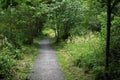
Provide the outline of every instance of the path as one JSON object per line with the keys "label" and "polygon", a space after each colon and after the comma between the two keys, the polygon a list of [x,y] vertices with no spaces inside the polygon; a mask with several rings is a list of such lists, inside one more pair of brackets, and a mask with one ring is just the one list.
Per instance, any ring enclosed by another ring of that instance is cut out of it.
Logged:
{"label": "path", "polygon": [[45,39],[41,41],[40,44],[40,48],[38,58],[35,63],[34,62],[33,68],[30,74],[30,80],[65,80],[64,76],[61,70],[60,71],[60,66],[58,64],[57,57],[54,50],[50,47],[50,40],[49,39]]}

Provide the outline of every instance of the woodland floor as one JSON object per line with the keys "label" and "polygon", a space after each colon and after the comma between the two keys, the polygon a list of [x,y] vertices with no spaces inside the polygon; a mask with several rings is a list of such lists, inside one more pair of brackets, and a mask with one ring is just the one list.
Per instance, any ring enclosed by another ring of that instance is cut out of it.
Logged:
{"label": "woodland floor", "polygon": [[40,41],[39,46],[40,44],[39,54],[37,59],[33,65],[32,72],[31,70],[30,76],[30,80],[65,80],[64,73],[62,72],[58,63],[57,57],[54,50],[51,48],[50,43],[50,39],[44,39]]}

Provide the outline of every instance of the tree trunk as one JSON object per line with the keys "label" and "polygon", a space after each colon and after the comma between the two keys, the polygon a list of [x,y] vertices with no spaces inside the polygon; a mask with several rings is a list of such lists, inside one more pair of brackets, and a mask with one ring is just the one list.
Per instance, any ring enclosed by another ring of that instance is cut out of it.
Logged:
{"label": "tree trunk", "polygon": [[105,80],[110,80],[109,77],[109,73],[108,75],[109,69],[109,63],[110,59],[109,61],[110,57],[110,34],[111,20],[111,0],[108,0],[107,5],[107,33],[106,37],[107,35],[106,40],[106,58],[105,67],[105,71],[106,75],[105,76]]}

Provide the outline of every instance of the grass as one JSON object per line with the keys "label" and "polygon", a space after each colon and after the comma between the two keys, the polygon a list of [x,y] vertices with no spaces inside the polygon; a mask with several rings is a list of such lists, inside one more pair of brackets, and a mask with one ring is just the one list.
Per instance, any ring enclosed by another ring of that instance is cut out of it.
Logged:
{"label": "grass", "polygon": [[56,45],[55,48],[58,56],[59,64],[61,65],[62,69],[62,70],[65,74],[66,78],[66,80],[96,80],[94,79],[99,80],[99,79],[102,80],[104,71],[104,48],[102,40],[101,41],[100,36],[97,35],[92,33],[89,33],[89,34],[82,36],[78,36],[71,38],[73,39],[69,39],[65,42],[62,42]]}
{"label": "grass", "polygon": [[17,59],[17,64],[16,68],[15,72],[16,70],[14,77],[10,80],[29,80],[29,77],[30,71],[32,67],[33,62],[34,62],[37,57],[38,47],[38,39],[35,39],[35,43],[31,46],[32,45],[28,46],[22,46],[23,51],[24,53],[22,57],[22,59],[18,60]]}
{"label": "grass", "polygon": [[83,69],[76,66],[75,66],[71,57],[71,55],[67,54],[66,50],[64,50],[66,49],[62,47],[65,45],[62,45],[66,43],[61,43],[56,45],[55,46],[55,47],[58,58],[59,63],[63,72],[64,72],[66,79],[67,80],[93,80],[90,78],[92,78],[90,74],[85,74]]}

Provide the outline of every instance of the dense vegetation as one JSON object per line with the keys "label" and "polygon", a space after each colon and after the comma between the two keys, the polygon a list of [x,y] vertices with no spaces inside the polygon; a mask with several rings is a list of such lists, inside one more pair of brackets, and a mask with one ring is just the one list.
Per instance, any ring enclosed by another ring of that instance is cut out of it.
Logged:
{"label": "dense vegetation", "polygon": [[[40,36],[46,35],[56,39],[55,40],[56,44],[58,45],[57,50],[60,62],[67,79],[70,80],[81,80],[79,79],[88,80],[104,80],[105,78],[105,57],[106,37],[107,15],[107,1],[103,0],[49,0],[1,0],[0,3],[0,79],[7,80],[15,80],[20,79],[22,80],[24,78],[20,78],[19,72],[18,66],[19,66],[18,62],[21,63],[26,58],[29,59],[31,58],[27,58],[28,55],[32,57],[34,56],[34,52],[36,51],[37,44],[34,43],[34,39]],[[107,80],[119,80],[120,78],[120,23],[120,10],[119,12],[120,5],[120,1],[118,0],[111,0],[111,20],[111,34],[110,45],[109,68],[107,73],[109,73],[109,79]],[[13,76],[17,71],[18,72],[19,77]],[[27,65],[25,69],[28,67]],[[25,58],[24,57],[26,55],[27,55]],[[64,64],[69,63],[66,65]]]}

